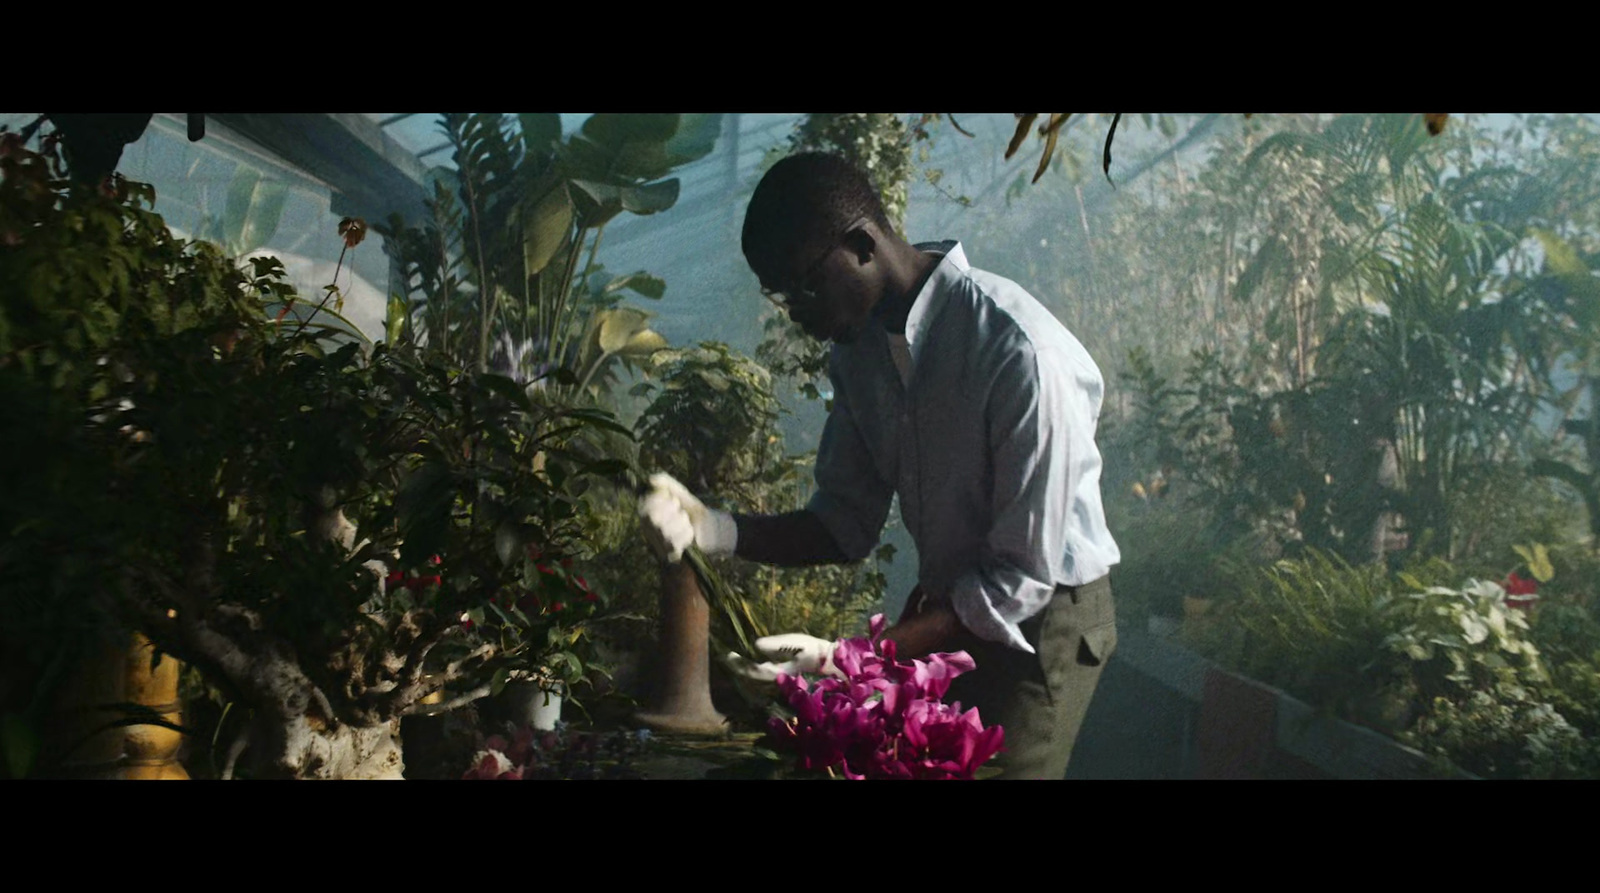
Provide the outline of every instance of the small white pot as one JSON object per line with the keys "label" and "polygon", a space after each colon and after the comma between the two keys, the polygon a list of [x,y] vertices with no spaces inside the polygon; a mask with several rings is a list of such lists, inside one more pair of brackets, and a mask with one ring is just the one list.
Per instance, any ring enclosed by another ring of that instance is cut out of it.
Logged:
{"label": "small white pot", "polygon": [[518,721],[535,729],[545,731],[553,730],[561,715],[562,695],[560,688],[545,688],[536,683],[522,683],[517,685],[515,701]]}

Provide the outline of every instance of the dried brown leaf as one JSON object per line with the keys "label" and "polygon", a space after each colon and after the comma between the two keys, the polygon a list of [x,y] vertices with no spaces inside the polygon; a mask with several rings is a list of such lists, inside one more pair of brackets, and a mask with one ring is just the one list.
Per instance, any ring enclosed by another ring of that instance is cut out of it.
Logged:
{"label": "dried brown leaf", "polygon": [[1019,123],[1005,154],[1004,158],[1008,160],[1013,156],[1026,138],[1038,114],[1018,114]]}

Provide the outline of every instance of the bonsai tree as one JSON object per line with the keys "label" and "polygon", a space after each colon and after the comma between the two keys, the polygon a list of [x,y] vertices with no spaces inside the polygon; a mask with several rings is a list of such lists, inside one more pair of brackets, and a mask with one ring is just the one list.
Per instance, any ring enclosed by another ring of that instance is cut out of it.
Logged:
{"label": "bonsai tree", "polygon": [[[582,670],[572,649],[596,605],[559,561],[574,549],[584,480],[618,470],[585,440],[604,427],[626,434],[602,412],[567,409],[500,376],[458,371],[405,350],[353,340],[342,326],[307,319],[270,320],[262,308],[294,301],[279,262],[265,257],[240,270],[208,243],[177,240],[153,211],[153,189],[116,178],[104,189],[68,185],[52,152],[30,153],[13,135],[0,135],[0,393],[15,412],[18,437],[6,438],[1,522],[11,534],[0,548],[0,608],[7,612],[7,661],[27,669],[31,686],[7,692],[8,725],[45,735],[36,769],[49,772],[56,752],[43,723],[53,687],[96,639],[140,631],[162,651],[192,665],[250,716],[223,774],[243,755],[253,777],[394,777],[402,768],[397,725],[406,712],[444,710],[488,693],[531,666]],[[422,705],[441,690],[444,703]]]}

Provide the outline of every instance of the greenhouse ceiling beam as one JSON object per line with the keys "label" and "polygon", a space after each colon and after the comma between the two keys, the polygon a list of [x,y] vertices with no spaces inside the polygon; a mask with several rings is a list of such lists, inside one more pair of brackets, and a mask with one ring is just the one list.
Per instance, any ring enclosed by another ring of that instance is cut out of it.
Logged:
{"label": "greenhouse ceiling beam", "polygon": [[333,213],[380,222],[396,212],[414,223],[425,214],[427,170],[414,154],[365,115],[336,113],[292,114],[241,113],[207,115],[288,163],[331,186]]}

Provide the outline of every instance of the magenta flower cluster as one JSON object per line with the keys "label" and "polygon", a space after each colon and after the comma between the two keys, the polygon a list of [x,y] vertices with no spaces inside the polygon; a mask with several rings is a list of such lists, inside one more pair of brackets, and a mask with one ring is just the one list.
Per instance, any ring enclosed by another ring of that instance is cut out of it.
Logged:
{"label": "magenta flower cluster", "polygon": [[842,640],[834,653],[834,664],[846,678],[824,677],[810,684],[803,676],[778,675],[778,686],[794,715],[791,719],[773,718],[768,730],[776,750],[795,753],[800,769],[843,773],[849,779],[973,779],[978,768],[1003,748],[1003,729],[999,726],[983,727],[976,707],[962,713],[959,702],[947,705],[941,700],[956,677],[975,668],[975,663],[966,651],[929,655],[927,660],[896,661],[894,641],[881,639],[887,623],[881,613],[870,620],[870,637]]}

